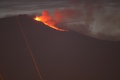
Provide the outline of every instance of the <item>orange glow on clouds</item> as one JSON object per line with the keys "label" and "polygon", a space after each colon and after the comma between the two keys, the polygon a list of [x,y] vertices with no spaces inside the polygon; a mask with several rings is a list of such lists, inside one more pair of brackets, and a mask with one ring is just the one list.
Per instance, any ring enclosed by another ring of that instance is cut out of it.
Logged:
{"label": "orange glow on clouds", "polygon": [[34,19],[34,20],[42,22],[46,25],[56,30],[61,31],[69,31],[64,29],[59,28],[56,26],[54,25],[58,23],[58,21],[53,20],[51,16],[50,16],[48,11],[43,11],[41,16],[36,16]]}

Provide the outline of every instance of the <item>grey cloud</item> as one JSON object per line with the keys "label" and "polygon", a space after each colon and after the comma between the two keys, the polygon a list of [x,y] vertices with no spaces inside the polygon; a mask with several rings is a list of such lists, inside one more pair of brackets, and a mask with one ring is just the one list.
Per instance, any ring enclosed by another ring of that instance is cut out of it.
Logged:
{"label": "grey cloud", "polygon": [[46,9],[51,10],[55,8],[66,7],[67,5],[65,1],[53,1],[55,2],[51,1],[41,1],[37,0],[39,1],[25,1],[27,2],[23,1],[17,1],[13,2],[9,1],[3,2],[0,3],[0,17],[3,17],[7,15],[15,15],[16,13],[19,14],[26,14],[39,13],[40,15],[41,10]]}

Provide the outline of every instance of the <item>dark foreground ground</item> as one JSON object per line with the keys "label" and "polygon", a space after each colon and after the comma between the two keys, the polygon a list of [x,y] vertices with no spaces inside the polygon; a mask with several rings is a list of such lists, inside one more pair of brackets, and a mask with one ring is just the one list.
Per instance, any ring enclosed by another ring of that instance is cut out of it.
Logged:
{"label": "dark foreground ground", "polygon": [[[43,78],[43,80],[120,80],[120,42],[105,41],[96,39],[79,34],[75,32],[70,31],[68,32],[60,32],[52,29],[39,22],[35,21],[30,17],[26,15],[22,15],[18,16],[18,20],[19,19],[26,36],[27,39],[32,51],[37,63]],[[35,67],[32,60],[31,56],[21,31],[18,23],[16,17],[8,17],[10,18],[6,18],[0,19],[0,36],[1,34],[0,43],[0,62],[1,66],[0,67],[0,71],[4,79],[5,80],[40,80]]]}

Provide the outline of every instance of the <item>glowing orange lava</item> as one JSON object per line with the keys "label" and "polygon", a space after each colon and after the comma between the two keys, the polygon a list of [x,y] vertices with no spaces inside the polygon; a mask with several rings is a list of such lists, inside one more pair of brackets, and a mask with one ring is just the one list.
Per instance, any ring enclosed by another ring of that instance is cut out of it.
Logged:
{"label": "glowing orange lava", "polygon": [[57,24],[58,22],[54,20],[52,20],[52,18],[48,13],[44,12],[43,12],[42,16],[36,16],[34,19],[34,20],[43,22],[44,24],[56,30],[63,31],[67,31],[69,30],[62,29],[55,26],[56,22]]}

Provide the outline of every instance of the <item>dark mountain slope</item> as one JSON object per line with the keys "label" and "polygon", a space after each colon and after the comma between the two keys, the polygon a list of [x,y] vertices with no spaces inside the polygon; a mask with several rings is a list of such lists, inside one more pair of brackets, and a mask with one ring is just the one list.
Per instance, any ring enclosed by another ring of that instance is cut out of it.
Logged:
{"label": "dark mountain slope", "polygon": [[[43,78],[43,80],[119,80],[120,78],[120,48],[120,41],[116,42],[100,40],[89,37],[72,31],[64,32],[57,31],[46,26],[42,23],[33,20],[31,16],[25,15],[20,15],[16,18],[18,18],[23,29],[26,37],[33,53],[40,70]],[[0,62],[3,68],[1,71],[4,79],[6,78],[3,74],[3,70],[5,72],[7,80],[40,80],[32,60],[27,46],[21,31],[19,25],[15,16],[12,17],[0,19],[0,27],[1,39]]]}

